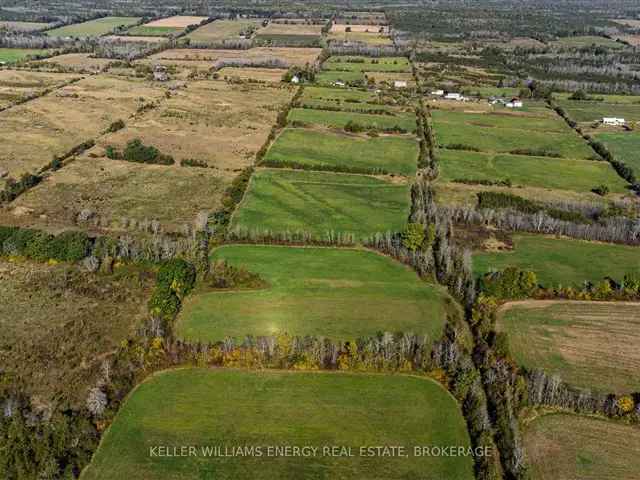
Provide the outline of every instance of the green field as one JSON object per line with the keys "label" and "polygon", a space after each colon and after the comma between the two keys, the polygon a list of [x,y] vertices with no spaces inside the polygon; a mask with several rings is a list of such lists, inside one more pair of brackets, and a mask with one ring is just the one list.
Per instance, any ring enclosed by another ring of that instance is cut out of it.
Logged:
{"label": "green field", "polygon": [[304,124],[317,124],[332,127],[342,128],[350,121],[354,122],[367,128],[374,128],[382,130],[387,129],[393,129],[398,127],[408,132],[414,132],[416,129],[416,118],[414,113],[401,113],[394,115],[378,115],[344,112],[327,111],[310,109],[295,108],[290,110],[288,117],[289,122],[301,122]]}
{"label": "green field", "polygon": [[[588,95],[599,101],[610,104],[624,104],[626,105],[633,104],[637,105],[640,104],[640,96],[617,94],[602,94],[598,93],[596,94],[590,94]],[[553,92],[553,98],[560,100],[567,100],[574,94],[572,93]]]}
{"label": "green field", "polygon": [[136,24],[141,19],[135,17],[106,17],[76,24],[68,25],[45,32],[47,36],[62,37],[81,37],[100,36],[111,32],[116,28],[122,26],[124,27]]}
{"label": "green field", "polygon": [[217,20],[202,26],[190,33],[186,37],[195,42],[201,43],[205,43],[209,42],[213,43],[220,42],[226,39],[238,38],[240,34],[248,31],[252,28],[257,28],[261,26],[262,21],[258,19],[246,19],[242,20]]}
{"label": "green field", "polygon": [[315,77],[316,82],[321,85],[331,85],[336,82],[340,81],[345,83],[356,82],[364,83],[365,78],[363,72],[341,71],[331,71],[325,70],[317,73]]}
{"label": "green field", "polygon": [[567,158],[591,158],[595,155],[587,143],[567,126],[561,119],[535,115],[479,114],[434,110],[433,117],[437,141],[440,146],[465,145],[487,152],[506,153],[519,149],[537,151],[541,150]]}
{"label": "green field", "polygon": [[139,25],[141,26],[136,26],[128,30],[126,34],[133,36],[166,36],[178,34],[184,30],[184,28],[178,27],[171,27],[149,26]]}
{"label": "green field", "polygon": [[305,129],[295,129],[287,128],[277,139],[268,152],[265,158],[272,167],[274,163],[286,166],[293,162],[307,166],[320,167],[324,170],[355,171],[364,172],[368,170],[374,173],[394,173],[409,176],[414,176],[417,168],[418,144],[414,138],[393,136],[371,137],[351,135]]}
{"label": "green field", "polygon": [[318,172],[263,169],[254,174],[245,198],[233,218],[231,227],[252,231],[292,232],[303,231],[323,239],[330,231],[352,233],[359,237],[365,237],[378,232],[403,230],[409,211],[409,185],[392,184],[380,179],[366,176]]}
{"label": "green field", "polygon": [[357,56],[333,56],[323,63],[323,70],[340,70],[356,72],[411,72],[411,65],[406,57],[384,57],[376,58]]}
{"label": "green field", "polygon": [[551,414],[535,419],[525,430],[523,436],[525,451],[530,467],[531,478],[537,480],[602,480],[606,479],[625,480],[637,480],[640,469],[640,456],[636,455],[640,441],[640,428],[608,420],[565,414]]}
{"label": "green field", "polygon": [[629,272],[640,270],[640,257],[637,247],[591,242],[569,239],[557,239],[548,237],[522,234],[513,236],[515,250],[507,252],[497,252],[493,253],[481,252],[474,254],[473,262],[475,274],[480,274],[493,270],[501,270],[509,266],[515,266],[533,271],[537,274],[538,282],[547,287],[560,284],[564,286],[581,286],[584,281],[600,281],[607,276],[620,280]]}
{"label": "green field", "polygon": [[509,179],[513,185],[538,187],[589,193],[594,187],[604,184],[614,193],[626,193],[628,184],[615,171],[609,163],[597,161],[501,154],[488,154],[469,151],[439,149],[438,156],[440,171],[440,179],[444,181],[464,180],[481,180],[500,181]]}
{"label": "green field", "polygon": [[611,152],[617,160],[621,161],[633,168],[637,176],[640,175],[640,132],[632,132],[608,133],[599,133],[595,135],[596,140],[603,142]]}
{"label": "green field", "polygon": [[628,122],[633,122],[640,121],[640,105],[628,104],[622,104],[586,101],[578,101],[566,100],[557,102],[567,113],[570,118],[577,122],[593,122],[602,120],[603,117],[616,117],[623,118]]}
{"label": "green field", "polygon": [[490,97],[490,96],[505,97],[514,97],[518,96],[521,89],[516,87],[505,87],[501,88],[496,86],[466,86],[461,88],[461,93],[471,96]]}
{"label": "green field", "polygon": [[361,103],[374,102],[379,98],[378,94],[368,90],[341,88],[332,88],[317,86],[305,86],[301,97],[301,101],[324,100],[328,101]]}
{"label": "green field", "polygon": [[563,37],[558,40],[550,43],[559,47],[580,48],[589,47],[593,45],[608,47],[616,49],[620,49],[625,47],[624,44],[611,39],[600,36],[594,36],[587,35],[583,36]]}
{"label": "green field", "polygon": [[[336,373],[260,372],[221,370],[187,369],[162,372],[141,385],[127,401],[104,437],[92,463],[82,476],[82,480],[133,478],[137,480],[210,479],[231,480],[370,479],[401,480],[424,478],[425,472],[432,478],[470,480],[474,479],[472,457],[413,456],[413,446],[469,446],[469,441],[464,420],[454,399],[437,382],[416,377]],[[407,457],[360,456],[360,446],[405,446],[412,453]],[[191,457],[151,457],[150,446],[195,446],[199,454]],[[263,456],[214,456],[203,454],[202,447],[239,448],[252,446],[261,449]],[[269,455],[267,448],[276,446],[320,447],[318,453],[310,457]],[[352,447],[353,457],[332,457],[323,452],[322,446]]]}
{"label": "green field", "polygon": [[4,48],[0,48],[0,62],[8,63],[12,63],[23,60],[27,59],[32,56],[37,55],[43,55],[48,53],[48,50],[44,49],[24,49]]}
{"label": "green field", "polygon": [[260,275],[269,285],[265,289],[248,291],[202,291],[191,296],[185,304],[178,321],[177,335],[191,341],[219,341],[227,337],[243,338],[249,334],[256,336],[281,334],[323,336],[339,340],[344,340],[375,335],[379,332],[410,332],[428,335],[430,342],[440,337],[448,309],[454,308],[443,288],[422,282],[412,270],[390,259],[370,251],[326,248],[299,248],[272,246],[237,246],[223,246],[214,252],[215,260],[224,259],[234,266],[242,266]]}
{"label": "green field", "polygon": [[498,328],[508,334],[510,350],[518,364],[529,369],[542,369],[551,375],[556,375],[573,386],[606,393],[613,392],[621,394],[636,391],[640,388],[640,377],[637,373],[637,368],[640,363],[640,350],[634,347],[640,339],[640,303],[630,304],[619,302],[529,301],[510,305],[499,317]]}

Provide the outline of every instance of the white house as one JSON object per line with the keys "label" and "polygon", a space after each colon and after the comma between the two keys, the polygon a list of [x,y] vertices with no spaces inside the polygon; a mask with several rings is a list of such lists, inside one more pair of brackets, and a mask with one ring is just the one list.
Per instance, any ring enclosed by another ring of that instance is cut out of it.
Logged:
{"label": "white house", "polygon": [[614,126],[624,126],[626,123],[624,118],[608,117],[603,117],[602,121],[603,125]]}
{"label": "white house", "polygon": [[396,80],[394,82],[394,88],[405,88],[407,87],[407,83],[406,81]]}
{"label": "white house", "polygon": [[342,81],[338,80],[332,83],[334,84],[332,85],[340,87],[344,87],[347,85]]}
{"label": "white house", "polygon": [[434,91],[433,92],[432,90],[431,95],[438,96],[443,96],[444,94],[444,90],[439,89]]}
{"label": "white house", "polygon": [[291,83],[298,84],[300,82],[300,78],[296,75],[294,75],[291,79]]}
{"label": "white house", "polygon": [[522,108],[523,106],[523,101],[517,98],[514,98],[504,105],[508,108]]}
{"label": "white house", "polygon": [[459,93],[448,93],[443,97],[446,99],[460,101],[461,101],[465,98]]}

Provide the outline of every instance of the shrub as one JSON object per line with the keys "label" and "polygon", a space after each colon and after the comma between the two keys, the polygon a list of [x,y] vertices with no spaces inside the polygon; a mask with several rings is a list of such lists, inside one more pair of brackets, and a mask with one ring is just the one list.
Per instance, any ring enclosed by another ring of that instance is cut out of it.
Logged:
{"label": "shrub", "polygon": [[609,193],[609,189],[607,185],[602,184],[593,188],[592,191],[594,193],[601,196],[605,196]]}
{"label": "shrub", "polygon": [[164,164],[169,165],[174,164],[174,160],[171,156],[162,154],[158,150],[158,149],[152,146],[145,146],[140,139],[135,139],[128,142],[123,153],[123,159],[127,161],[142,163]]}
{"label": "shrub", "polygon": [[196,271],[194,266],[190,263],[182,259],[173,259],[163,263],[159,270],[157,280],[159,288],[167,288],[174,292],[179,298],[183,298],[194,288],[196,277]]}
{"label": "shrub", "polygon": [[243,267],[235,267],[228,264],[225,260],[221,260],[214,263],[210,271],[211,279],[211,286],[218,289],[237,288],[260,288],[266,286],[266,282],[257,274],[249,271]]}
{"label": "shrub", "polygon": [[123,120],[119,119],[121,120],[114,121],[107,129],[105,133],[113,133],[125,128],[125,124]]}
{"label": "shrub", "polygon": [[60,234],[52,240],[53,246],[53,258],[63,261],[73,262],[80,261],[88,255],[91,245],[91,243],[86,233],[78,231],[68,231]]}
{"label": "shrub", "polygon": [[363,126],[352,120],[350,120],[344,125],[343,129],[348,132],[357,133],[363,132],[365,130],[364,126]]}
{"label": "shrub", "polygon": [[411,251],[415,251],[421,249],[425,240],[425,228],[423,224],[417,223],[409,223],[402,234],[402,242],[405,247]]}
{"label": "shrub", "polygon": [[534,272],[522,270],[515,267],[509,267],[501,272],[489,272],[481,277],[479,283],[479,290],[484,294],[500,299],[515,299],[531,297],[538,287],[537,282],[537,278]]}
{"label": "shrub", "polygon": [[149,310],[152,315],[167,320],[171,320],[178,314],[181,303],[178,297],[172,289],[164,285],[159,285],[154,291],[148,303]]}
{"label": "shrub", "polygon": [[55,253],[53,248],[54,244],[53,243],[54,237],[48,233],[42,232],[35,232],[26,244],[22,254],[27,257],[37,261],[46,261],[55,257]]}

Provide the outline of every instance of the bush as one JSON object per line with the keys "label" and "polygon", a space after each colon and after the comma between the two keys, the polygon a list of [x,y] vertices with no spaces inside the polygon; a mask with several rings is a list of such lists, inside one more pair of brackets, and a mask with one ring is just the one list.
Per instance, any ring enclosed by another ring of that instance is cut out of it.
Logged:
{"label": "bush", "polygon": [[500,299],[518,299],[531,297],[538,287],[537,278],[534,272],[522,270],[515,267],[509,267],[501,272],[489,272],[481,277],[479,283],[479,289],[483,294]]}
{"label": "bush", "polygon": [[350,120],[344,125],[343,129],[348,132],[357,133],[363,132],[365,130],[364,126],[363,126],[352,120]]}
{"label": "bush", "polygon": [[122,154],[116,150],[113,146],[107,146],[105,150],[105,155],[111,159],[121,159],[132,162],[139,163],[170,165],[174,164],[175,162],[172,156],[160,153],[158,149],[152,146],[145,146],[140,139],[135,139],[128,142]]}
{"label": "bush", "polygon": [[90,250],[91,244],[87,234],[85,232],[75,231],[69,231],[62,233],[53,239],[53,254],[52,258],[63,261],[74,262],[80,261],[87,256]]}
{"label": "bush", "polygon": [[157,280],[159,288],[167,288],[174,292],[179,298],[183,298],[194,288],[196,277],[196,271],[194,266],[190,263],[182,259],[172,259],[162,264],[158,273]]}
{"label": "bush", "polygon": [[423,224],[417,223],[409,223],[406,228],[402,235],[402,242],[404,247],[412,251],[421,250],[425,241],[425,228]]}
{"label": "bush", "polygon": [[592,191],[594,193],[601,196],[605,196],[609,193],[609,189],[607,185],[602,184],[593,188]]}
{"label": "bush", "polygon": [[181,304],[180,300],[172,289],[164,285],[159,285],[154,291],[148,303],[148,307],[150,312],[154,317],[158,317],[167,320],[172,320],[179,312]]}

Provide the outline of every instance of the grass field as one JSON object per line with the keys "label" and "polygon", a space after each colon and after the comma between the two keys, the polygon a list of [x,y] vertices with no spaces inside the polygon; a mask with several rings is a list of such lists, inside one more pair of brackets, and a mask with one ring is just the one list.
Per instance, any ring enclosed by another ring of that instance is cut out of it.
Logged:
{"label": "grass field", "polygon": [[363,72],[343,71],[322,70],[316,74],[315,79],[316,83],[320,85],[332,85],[337,82],[340,82],[357,85],[353,82],[364,82],[365,78]]}
{"label": "grass field", "polygon": [[371,45],[392,45],[393,43],[392,39],[388,36],[369,32],[331,32],[328,36],[328,40],[344,41],[349,42],[359,42]]}
{"label": "grass field", "polygon": [[234,266],[243,266],[261,276],[269,285],[264,289],[251,291],[205,291],[193,294],[186,302],[178,320],[177,336],[194,341],[218,341],[228,337],[243,338],[249,334],[256,336],[281,334],[324,336],[338,340],[344,340],[375,335],[379,332],[410,332],[427,335],[430,342],[439,338],[449,310],[455,308],[443,289],[420,280],[412,270],[375,252],[326,248],[295,248],[272,246],[238,246],[223,246],[214,252],[214,259],[224,259]]}
{"label": "grass field", "polygon": [[247,230],[260,232],[266,230],[277,232],[294,231],[305,231],[323,239],[329,231],[354,233],[359,238],[378,232],[403,230],[409,211],[409,185],[394,184],[372,177],[365,176],[317,172],[264,169],[255,173],[245,198],[233,218],[232,226]]}
{"label": "grass field", "polygon": [[127,32],[128,35],[135,36],[148,36],[152,37],[157,36],[164,36],[175,35],[183,31],[184,29],[179,27],[159,26],[150,26],[141,25],[130,28]]}
{"label": "grass field", "polygon": [[[461,179],[499,181],[509,179],[513,185],[527,186],[583,192],[589,192],[595,187],[602,184],[607,185],[612,193],[628,193],[627,182],[620,178],[609,163],[597,161],[501,154],[490,154],[459,150],[439,149],[438,154],[440,169],[440,180],[449,181]],[[555,172],[551,176],[548,172]]]}
{"label": "grass field", "polygon": [[[434,478],[469,480],[474,479],[472,457],[365,457],[358,454],[360,446],[379,445],[405,446],[412,454],[414,445],[468,446],[469,442],[463,418],[456,403],[441,386],[430,380],[410,377],[335,373],[257,372],[189,369],[160,373],[140,386],[121,409],[114,423],[104,437],[92,463],[82,476],[82,480],[129,477],[141,480],[198,479],[332,479],[400,479],[424,478],[424,471]],[[245,456],[149,457],[149,447],[157,445],[178,446],[187,444],[199,447],[214,446],[222,448],[261,447],[264,456]],[[266,452],[269,446],[312,446],[321,448],[313,457],[271,456]],[[353,457],[332,457],[322,454],[324,445],[352,447]]]}
{"label": "grass field", "polygon": [[640,173],[640,132],[632,132],[608,133],[599,133],[595,135],[596,140],[603,142],[611,152],[617,160],[621,161],[633,168],[638,176]]}
{"label": "grass field", "polygon": [[46,28],[51,24],[47,23],[37,22],[13,21],[6,21],[0,20],[0,30],[4,30],[3,29],[16,32],[32,32],[42,30]]}
{"label": "grass field", "polygon": [[0,108],[8,106],[23,100],[42,93],[47,89],[54,88],[79,77],[78,75],[21,70],[16,70],[4,69],[0,71]]}
{"label": "grass field", "polygon": [[586,35],[584,36],[563,37],[558,40],[550,43],[554,46],[568,48],[580,48],[589,47],[593,45],[613,48],[615,49],[624,48],[623,44],[601,36],[594,36]]}
{"label": "grass field", "polygon": [[398,127],[408,132],[414,132],[416,129],[416,118],[414,113],[400,113],[396,115],[379,115],[345,112],[328,111],[309,109],[294,108],[290,110],[288,117],[289,122],[301,122],[304,124],[313,124],[324,125],[330,127],[342,128],[350,121],[368,128],[374,128],[382,130],[387,129],[394,129]]}
{"label": "grass field", "polygon": [[273,22],[259,31],[258,35],[265,38],[272,37],[280,37],[278,36],[286,37],[290,36],[294,37],[303,36],[319,37],[321,34],[322,25],[296,24],[291,24],[273,23]]}
{"label": "grass field", "polygon": [[584,281],[599,281],[608,276],[621,281],[625,273],[640,270],[640,260],[637,247],[583,241],[568,239],[557,239],[544,236],[526,235],[514,235],[514,250],[509,252],[488,253],[480,252],[473,255],[474,273],[479,274],[493,270],[501,270],[509,266],[516,266],[534,271],[537,275],[539,283],[547,287],[560,284],[567,286],[572,285],[581,286]]}
{"label": "grass field", "polygon": [[43,55],[48,53],[48,49],[24,49],[4,48],[0,48],[0,62],[8,63],[12,63],[23,60],[27,59],[36,55]]}
{"label": "grass field", "polygon": [[408,176],[415,175],[417,166],[418,144],[414,138],[386,136],[373,138],[365,136],[351,135],[340,133],[325,132],[307,129],[292,129],[288,128],[280,135],[267,153],[265,160],[282,164],[286,166],[289,161],[305,165],[320,167],[335,167],[339,172],[355,168],[359,169],[400,174]]}
{"label": "grass field", "polygon": [[603,117],[616,117],[623,118],[628,122],[633,122],[640,121],[640,104],[628,104],[582,101],[565,100],[557,102],[567,113],[571,119],[577,122],[593,122],[602,120]]}
{"label": "grass field", "polygon": [[323,69],[330,70],[343,70],[357,72],[411,72],[411,67],[407,57],[385,57],[375,58],[356,56],[333,56],[323,63]]}
{"label": "grass field", "polygon": [[83,37],[100,36],[111,32],[118,27],[125,27],[136,24],[140,19],[135,17],[105,17],[81,23],[69,25],[47,31],[45,35],[56,37]]}
{"label": "grass field", "polygon": [[245,33],[252,29],[256,29],[260,27],[263,22],[259,19],[246,19],[242,20],[217,20],[200,27],[186,36],[192,41],[199,43],[216,43],[227,39],[240,38],[240,33]]}
{"label": "grass field", "polygon": [[352,103],[368,103],[377,101],[379,99],[379,95],[369,90],[361,89],[346,89],[331,88],[316,86],[305,86],[301,97],[301,101],[323,100],[328,101]]}
{"label": "grass field", "polygon": [[587,143],[568,127],[559,117],[553,118],[546,116],[506,114],[472,114],[451,111],[435,110],[433,116],[437,142],[441,146],[460,144],[471,146],[487,152],[507,153],[517,149],[542,150],[568,158],[590,158],[595,155]]}
{"label": "grass field", "polygon": [[30,62],[30,65],[33,64],[40,66],[44,64],[51,67],[58,66],[62,67],[66,71],[72,71],[88,73],[92,73],[104,71],[112,62],[112,60],[104,58],[94,58],[90,53],[69,53],[67,54],[58,55],[41,60]]}
{"label": "grass field", "polygon": [[508,334],[510,349],[519,364],[530,369],[539,368],[552,375],[557,375],[571,385],[595,391],[625,393],[637,391],[640,387],[640,377],[637,372],[640,367],[640,352],[635,346],[640,338],[640,303],[632,304],[606,302],[525,301],[507,305],[507,309],[499,316],[498,328]]}
{"label": "grass field", "polygon": [[526,455],[531,468],[531,478],[538,480],[602,480],[606,479],[627,480],[637,480],[640,469],[640,458],[637,454],[637,447],[640,442],[640,428],[607,420],[567,414],[551,414],[536,419],[525,429],[523,437]]}
{"label": "grass field", "polygon": [[215,72],[218,74],[218,78],[236,78],[254,80],[259,82],[280,83],[288,71],[287,69],[267,68],[249,67],[245,68],[241,67],[225,67]]}

